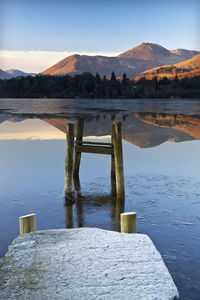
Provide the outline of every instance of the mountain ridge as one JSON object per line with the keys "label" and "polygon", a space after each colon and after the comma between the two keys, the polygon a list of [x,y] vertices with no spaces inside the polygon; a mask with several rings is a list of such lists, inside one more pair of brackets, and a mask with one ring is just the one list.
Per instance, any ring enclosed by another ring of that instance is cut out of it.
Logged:
{"label": "mountain ridge", "polygon": [[[117,77],[122,77],[125,72],[129,78],[134,77],[143,72],[150,69],[163,65],[173,64],[179,62],[184,61],[186,56],[192,58],[198,51],[182,49],[169,50],[157,44],[149,43],[143,43],[127,51],[122,53],[117,56],[110,57],[97,55],[97,56],[80,55],[76,54],[67,57],[62,60],[56,64],[40,73],[43,75],[64,75],[68,74],[71,75],[80,74],[84,72],[89,72],[94,75],[98,72],[100,76],[110,76],[112,71],[114,71]],[[171,53],[174,51],[175,53]]]}
{"label": "mountain ridge", "polygon": [[139,60],[134,58],[123,58],[102,56],[96,55],[97,56],[79,55],[75,54],[64,59],[59,62],[41,73],[43,75],[64,75],[68,74],[71,75],[80,74],[86,72],[88,72],[94,75],[98,72],[101,77],[106,76],[110,76],[113,70],[117,76],[121,77],[125,73],[130,77],[134,76],[144,69],[148,69],[155,65],[155,64],[150,61]]}
{"label": "mountain ridge", "polygon": [[21,76],[33,76],[37,74],[35,73],[27,73],[17,69],[10,69],[5,71],[1,69],[0,70],[0,79],[8,79],[15,78]]}

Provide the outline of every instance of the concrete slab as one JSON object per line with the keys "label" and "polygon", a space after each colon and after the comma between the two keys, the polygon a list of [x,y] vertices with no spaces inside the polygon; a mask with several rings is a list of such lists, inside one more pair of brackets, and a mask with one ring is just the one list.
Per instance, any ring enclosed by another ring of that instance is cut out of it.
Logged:
{"label": "concrete slab", "polygon": [[4,258],[0,260],[0,299],[25,299],[29,300],[34,299],[70,299],[74,300],[83,299],[88,300],[92,299],[105,300],[123,299],[140,300],[167,300],[178,299],[178,291],[159,253],[148,236],[141,234],[128,234],[91,228],[82,228],[78,229],[68,229],[39,231],[24,235],[18,236],[13,242]]}

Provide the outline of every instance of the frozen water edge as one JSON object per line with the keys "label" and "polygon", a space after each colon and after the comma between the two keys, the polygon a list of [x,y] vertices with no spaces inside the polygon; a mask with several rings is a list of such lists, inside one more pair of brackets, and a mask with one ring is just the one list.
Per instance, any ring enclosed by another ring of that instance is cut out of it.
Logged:
{"label": "frozen water edge", "polygon": [[98,229],[92,228],[80,228],[78,229],[63,229],[39,231],[17,237],[13,242],[4,258],[0,260],[0,288],[1,290],[0,299],[88,299],[123,299],[170,300],[178,298],[178,291],[159,253],[148,236],[143,234],[126,234]]}

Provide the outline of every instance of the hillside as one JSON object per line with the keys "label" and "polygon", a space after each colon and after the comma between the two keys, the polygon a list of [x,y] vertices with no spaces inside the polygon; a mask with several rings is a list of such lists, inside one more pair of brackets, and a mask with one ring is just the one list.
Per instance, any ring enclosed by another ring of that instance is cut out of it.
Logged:
{"label": "hillside", "polygon": [[110,76],[113,70],[117,76],[121,77],[125,73],[130,77],[136,76],[137,74],[155,66],[155,64],[150,61],[139,60],[134,58],[121,58],[115,57],[97,56],[93,56],[79,55],[75,54],[64,59],[43,72],[40,74],[45,75],[64,75],[68,74],[71,75],[80,74],[86,72],[88,72],[94,75],[98,72],[101,77],[106,76]]}
{"label": "hillside", "polygon": [[17,69],[8,69],[10,70],[5,71],[13,77],[24,76],[32,76],[37,74],[35,73],[27,73]]}
{"label": "hillside", "polygon": [[[156,44],[146,43],[142,43],[142,44],[128,51],[123,53],[116,57],[96,56],[79,55],[77,54],[65,58],[56,64],[41,73],[43,75],[67,75],[65,74],[73,75],[88,72],[94,75],[98,72],[102,78],[105,74],[106,76],[110,76],[112,71],[116,72],[115,73],[117,77],[122,77],[125,72],[129,78],[134,77],[143,72],[150,69],[163,65],[175,63],[183,61],[186,59],[184,55],[192,57],[195,51],[192,51],[183,49],[175,54],[161,46]],[[176,49],[171,51],[177,51]]]}
{"label": "hillside", "polygon": [[141,78],[142,77],[147,79],[151,79],[156,76],[159,79],[166,77],[172,79],[170,78],[175,78],[176,76],[180,79],[187,77],[189,77],[200,76],[200,53],[192,58],[183,62],[178,63],[176,64],[163,66],[151,69],[146,71],[142,73],[136,78],[137,80]]}
{"label": "hillside", "polygon": [[12,76],[5,71],[1,69],[0,70],[0,79],[10,79],[11,77]]}
{"label": "hillside", "polygon": [[199,54],[200,52],[198,51],[191,50],[181,49],[174,49],[176,50],[171,50],[169,51],[175,54],[183,57],[185,59],[183,60],[187,60]]}
{"label": "hillside", "polygon": [[33,73],[26,73],[20,70],[14,69],[10,69],[6,71],[5,71],[1,69],[0,70],[0,79],[9,79],[21,76],[32,76],[37,74]]}

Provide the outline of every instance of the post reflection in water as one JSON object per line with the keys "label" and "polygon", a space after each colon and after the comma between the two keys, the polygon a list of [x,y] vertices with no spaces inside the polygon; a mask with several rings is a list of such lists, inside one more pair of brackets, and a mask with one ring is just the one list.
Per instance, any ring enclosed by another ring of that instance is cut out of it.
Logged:
{"label": "post reflection in water", "polygon": [[84,227],[84,222],[83,207],[83,203],[81,197],[79,197],[81,196],[77,197],[76,201],[76,205],[77,219],[77,227],[80,228],[80,227]]}
{"label": "post reflection in water", "polygon": [[120,226],[120,214],[124,212],[125,199],[113,198],[112,203],[113,204],[111,212],[111,219],[113,220],[112,222],[113,226],[113,230],[119,232],[121,231]]}
{"label": "post reflection in water", "polygon": [[79,175],[75,175],[75,173],[73,177],[74,184],[74,188],[78,196],[79,193],[80,194],[81,189]]}
{"label": "post reflection in water", "polygon": [[111,176],[111,193],[107,195],[90,196],[83,196],[81,193],[81,187],[79,177],[77,174],[73,179],[75,192],[74,194],[75,196],[73,202],[69,201],[67,196],[65,194],[65,205],[64,203],[65,210],[66,224],[66,228],[74,228],[73,211],[73,207],[76,206],[76,219],[78,228],[84,227],[87,222],[84,219],[84,207],[93,206],[97,206],[102,205],[103,210],[110,206],[110,214],[112,227],[112,230],[120,232],[120,214],[124,212],[125,198],[118,198],[117,199],[115,189],[112,193],[113,186],[115,185],[115,181]]}
{"label": "post reflection in water", "polygon": [[65,204],[65,210],[66,224],[66,228],[69,229],[74,227],[73,222],[73,204]]}

